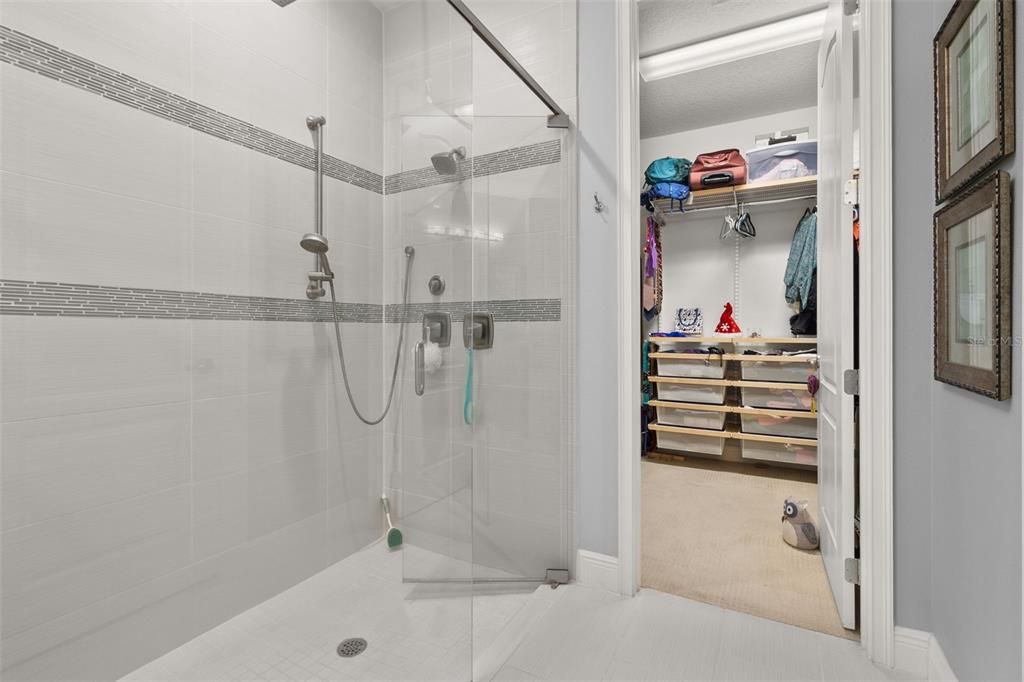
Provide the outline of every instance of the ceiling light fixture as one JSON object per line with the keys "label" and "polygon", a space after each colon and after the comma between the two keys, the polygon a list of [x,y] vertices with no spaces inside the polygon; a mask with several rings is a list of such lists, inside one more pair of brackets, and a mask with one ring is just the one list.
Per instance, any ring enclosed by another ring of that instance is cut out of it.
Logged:
{"label": "ceiling light fixture", "polygon": [[641,58],[639,62],[639,69],[642,77],[647,82],[724,64],[788,48],[818,41],[821,36],[827,11],[823,9],[701,42]]}

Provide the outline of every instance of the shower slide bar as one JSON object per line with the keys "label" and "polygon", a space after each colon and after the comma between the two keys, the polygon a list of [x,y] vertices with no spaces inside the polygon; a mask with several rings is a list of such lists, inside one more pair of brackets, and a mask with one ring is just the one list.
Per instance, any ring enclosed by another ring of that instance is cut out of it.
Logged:
{"label": "shower slide bar", "polygon": [[560,128],[564,129],[569,127],[569,117],[554,100],[533,78],[527,71],[472,11],[468,8],[463,0],[447,0],[448,4],[464,19],[469,23],[473,30],[483,41],[545,105],[551,112],[547,124],[547,128]]}

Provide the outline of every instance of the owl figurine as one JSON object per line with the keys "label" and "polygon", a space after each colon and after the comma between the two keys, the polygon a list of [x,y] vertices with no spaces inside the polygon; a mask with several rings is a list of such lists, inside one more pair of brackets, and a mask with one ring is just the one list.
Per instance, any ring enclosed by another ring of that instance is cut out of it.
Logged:
{"label": "owl figurine", "polygon": [[781,520],[782,528],[782,536],[786,543],[799,549],[808,550],[816,549],[820,543],[817,531],[810,514],[807,509],[808,504],[807,500],[799,501],[788,497],[785,501],[783,516]]}

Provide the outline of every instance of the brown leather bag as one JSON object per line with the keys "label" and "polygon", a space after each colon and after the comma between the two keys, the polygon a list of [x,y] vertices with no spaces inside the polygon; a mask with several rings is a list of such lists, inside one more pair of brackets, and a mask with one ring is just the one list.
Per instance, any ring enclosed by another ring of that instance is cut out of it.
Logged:
{"label": "brown leather bag", "polygon": [[738,149],[727,149],[698,155],[692,165],[689,181],[692,190],[705,189],[709,188],[745,184],[747,176],[747,165],[746,161]]}

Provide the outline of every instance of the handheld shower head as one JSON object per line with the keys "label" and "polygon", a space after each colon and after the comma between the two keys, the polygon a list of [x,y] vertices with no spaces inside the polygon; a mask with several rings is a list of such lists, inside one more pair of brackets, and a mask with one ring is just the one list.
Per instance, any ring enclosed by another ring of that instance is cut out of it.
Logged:
{"label": "handheld shower head", "polygon": [[466,152],[465,147],[459,147],[446,152],[441,152],[431,156],[431,162],[434,168],[439,174],[446,175],[453,175],[457,173],[458,167],[458,161],[466,159]]}

